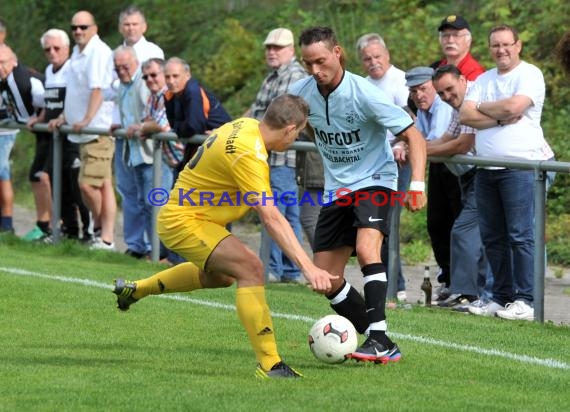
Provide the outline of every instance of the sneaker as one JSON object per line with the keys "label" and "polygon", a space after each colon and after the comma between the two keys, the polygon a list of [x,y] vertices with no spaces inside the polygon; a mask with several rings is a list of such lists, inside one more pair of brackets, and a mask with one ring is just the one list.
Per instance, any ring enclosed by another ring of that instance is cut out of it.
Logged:
{"label": "sneaker", "polygon": [[280,277],[279,277],[275,274],[271,272],[270,271],[267,275],[267,283],[279,283],[280,281]]}
{"label": "sneaker", "polygon": [[457,312],[469,314],[470,313],[469,309],[470,307],[479,308],[488,303],[488,302],[478,299],[477,300],[458,305],[452,308],[452,310]]}
{"label": "sneaker", "polygon": [[141,259],[146,258],[147,254],[134,251],[130,249],[128,249],[125,251],[125,255],[130,256],[136,259]]}
{"label": "sneaker", "polygon": [[496,314],[501,318],[511,320],[521,320],[534,321],[534,308],[529,305],[525,302],[521,300],[517,300],[512,303],[508,303],[503,310],[498,310]]}
{"label": "sneaker", "polygon": [[114,280],[114,288],[113,293],[117,295],[117,306],[120,310],[125,311],[129,310],[130,306],[138,301],[138,300],[131,296],[136,290],[136,283],[134,282],[118,278],[119,279]]}
{"label": "sneaker", "polygon": [[26,233],[22,238],[25,241],[30,241],[28,242],[41,240],[49,236],[45,232],[36,225],[33,229]]}
{"label": "sneaker", "polygon": [[478,307],[474,307],[474,306],[469,308],[469,312],[476,315],[494,317],[492,316],[496,316],[497,311],[500,310],[504,309],[504,307],[497,303],[493,301],[488,302],[488,303]]}
{"label": "sneaker", "polygon": [[446,300],[451,294],[450,289],[443,284],[442,284],[437,288],[436,288],[432,297],[432,305],[436,302],[438,302]]}
{"label": "sneaker", "polygon": [[94,237],[90,243],[89,245],[89,249],[94,250],[100,250],[115,251],[115,246],[114,242],[110,244],[105,243],[100,237]]}
{"label": "sneaker", "polygon": [[407,302],[407,294],[405,290],[401,291],[398,291],[396,297],[398,302],[402,303],[403,302]]}
{"label": "sneaker", "polygon": [[456,306],[469,303],[472,301],[476,300],[476,297],[468,295],[458,294],[451,294],[446,300],[438,302],[437,306],[443,308],[452,308]]}
{"label": "sneaker", "polygon": [[374,339],[369,337],[365,342],[352,353],[345,355],[346,359],[354,359],[358,361],[366,361],[385,364],[389,362],[398,362],[401,358],[401,353],[398,346],[396,345],[391,349],[388,348]]}
{"label": "sneaker", "polygon": [[261,379],[282,378],[299,378],[303,377],[303,375],[289,366],[282,362],[279,362],[272,367],[270,371],[264,371],[260,365],[257,366],[255,374],[256,377]]}

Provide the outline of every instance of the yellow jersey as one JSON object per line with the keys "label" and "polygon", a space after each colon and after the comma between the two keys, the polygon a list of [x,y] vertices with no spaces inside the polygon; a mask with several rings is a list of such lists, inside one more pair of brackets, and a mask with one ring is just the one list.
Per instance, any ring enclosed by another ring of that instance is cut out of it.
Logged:
{"label": "yellow jersey", "polygon": [[175,213],[180,217],[214,222],[223,226],[242,217],[256,202],[264,202],[274,204],[269,177],[268,154],[259,129],[259,121],[248,118],[241,118],[228,123],[215,130],[202,144],[180,174],[167,203],[161,211],[161,215]]}

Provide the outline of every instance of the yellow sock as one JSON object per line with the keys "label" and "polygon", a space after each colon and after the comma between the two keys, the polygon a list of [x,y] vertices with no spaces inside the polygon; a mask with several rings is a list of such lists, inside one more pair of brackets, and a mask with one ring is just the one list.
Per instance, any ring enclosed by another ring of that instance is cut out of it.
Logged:
{"label": "yellow sock", "polygon": [[282,359],[278,354],[270,311],[265,299],[265,288],[261,286],[237,288],[236,295],[236,302],[237,312],[241,322],[246,330],[257,359],[263,369],[267,371]]}
{"label": "yellow sock", "polygon": [[187,292],[203,288],[199,276],[200,270],[196,265],[190,262],[185,262],[160,272],[148,278],[136,281],[136,290],[133,294],[134,299],[140,299],[148,295],[155,295],[164,293]]}

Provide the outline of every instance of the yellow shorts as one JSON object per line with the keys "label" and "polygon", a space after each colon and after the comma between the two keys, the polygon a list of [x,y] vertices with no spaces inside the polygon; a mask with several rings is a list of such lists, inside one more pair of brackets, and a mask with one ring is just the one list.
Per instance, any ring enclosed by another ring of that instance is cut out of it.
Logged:
{"label": "yellow shorts", "polygon": [[80,154],[81,166],[78,180],[82,183],[88,184],[95,187],[101,187],[104,180],[112,178],[112,164],[115,147],[114,141],[111,137],[101,135],[96,139],[89,142],[80,144]]}
{"label": "yellow shorts", "polygon": [[209,256],[222,240],[231,235],[227,229],[219,224],[209,221],[200,220],[193,217],[185,217],[180,211],[181,207],[177,206],[164,205],[160,210],[157,220],[157,231],[160,238],[166,247],[177,253],[200,268],[205,270]]}

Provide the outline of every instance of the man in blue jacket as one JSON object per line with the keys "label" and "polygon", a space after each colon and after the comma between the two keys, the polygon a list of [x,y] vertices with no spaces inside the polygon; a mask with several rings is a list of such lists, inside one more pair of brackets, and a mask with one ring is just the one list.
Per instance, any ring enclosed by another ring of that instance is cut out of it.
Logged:
{"label": "man in blue jacket", "polygon": [[[166,97],[166,109],[168,120],[174,133],[181,137],[190,137],[196,134],[207,134],[212,130],[232,120],[222,105],[214,95],[200,86],[197,80],[192,79],[189,63],[177,57],[172,57],[165,64],[165,78],[168,90]],[[199,145],[189,143],[186,147],[184,158],[179,167],[180,171],[193,155]]]}

